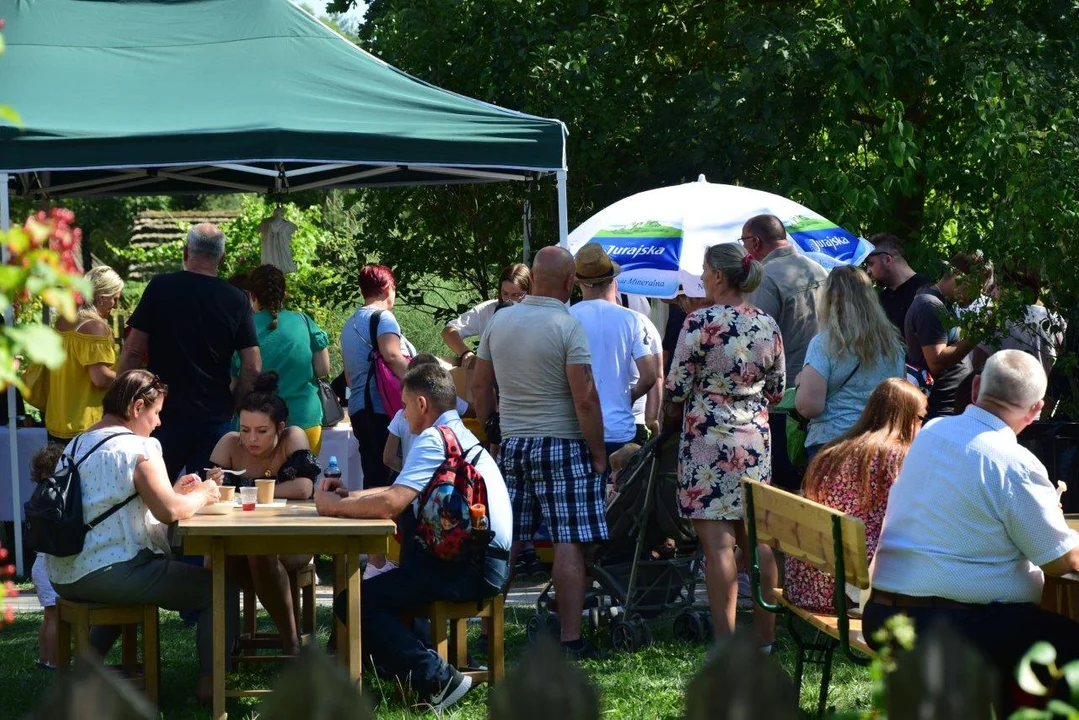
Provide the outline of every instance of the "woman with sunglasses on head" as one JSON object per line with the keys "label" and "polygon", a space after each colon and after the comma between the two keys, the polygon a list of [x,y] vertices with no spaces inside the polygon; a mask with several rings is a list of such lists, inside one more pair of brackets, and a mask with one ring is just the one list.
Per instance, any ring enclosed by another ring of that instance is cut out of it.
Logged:
{"label": "woman with sunglasses on head", "polygon": [[[852,428],[825,446],[812,460],[804,476],[803,495],[807,498],[863,520],[866,530],[868,561],[872,561],[880,534],[887,504],[889,490],[898,477],[901,466],[927,412],[927,397],[914,385],[905,379],[891,378],[879,384],[870,396],[864,410]],[[798,606],[814,612],[834,613],[833,596],[835,579],[796,559],[786,558],[785,591],[787,599]]]}
{"label": "woman with sunglasses on head", "polygon": [[[169,524],[189,517],[220,498],[218,486],[189,473],[171,485],[158,440],[149,436],[160,424],[159,416],[168,391],[156,376],[144,370],[132,370],[119,375],[103,397],[104,418],[68,444],[64,453],[81,462],[79,469],[84,521],[88,522],[123,502],[119,509],[88,532],[81,553],[68,557],[46,557],[46,569],[57,593],[64,599],[81,602],[150,604],[177,611],[199,611],[197,642],[200,671],[197,695],[209,699],[212,687],[212,629],[211,618],[212,578],[210,569],[172,560],[167,534]],[[103,658],[120,634],[120,626],[96,626],[91,630],[91,645]],[[231,646],[237,625],[238,593],[233,583],[226,583],[227,646]]]}

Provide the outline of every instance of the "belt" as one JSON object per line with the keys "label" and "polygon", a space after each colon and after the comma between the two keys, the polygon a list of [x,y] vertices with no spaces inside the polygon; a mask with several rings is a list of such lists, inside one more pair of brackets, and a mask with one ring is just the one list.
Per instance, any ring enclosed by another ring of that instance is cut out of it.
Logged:
{"label": "belt", "polygon": [[959,609],[968,610],[985,609],[984,604],[962,602],[935,596],[913,596],[873,589],[868,601],[886,606],[906,608],[914,608],[931,607],[945,609]]}

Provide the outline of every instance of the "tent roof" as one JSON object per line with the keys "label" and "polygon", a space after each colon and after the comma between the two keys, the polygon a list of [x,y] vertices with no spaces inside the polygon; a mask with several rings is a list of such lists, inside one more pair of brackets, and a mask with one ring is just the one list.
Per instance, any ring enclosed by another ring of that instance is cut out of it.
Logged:
{"label": "tent roof", "polygon": [[16,173],[16,192],[58,195],[253,191],[515,179],[565,169],[564,127],[559,121],[529,116],[443,90],[403,73],[360,49],[287,0],[0,0],[7,51],[0,59],[0,100],[21,114],[22,129],[0,123],[0,171]]}

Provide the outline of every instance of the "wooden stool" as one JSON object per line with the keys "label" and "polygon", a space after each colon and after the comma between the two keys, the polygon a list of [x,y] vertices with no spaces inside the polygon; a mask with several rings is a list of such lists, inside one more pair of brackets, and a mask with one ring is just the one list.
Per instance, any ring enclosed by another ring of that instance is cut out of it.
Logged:
{"label": "wooden stool", "polygon": [[[439,601],[428,605],[426,614],[430,617],[432,640],[439,657],[477,682],[486,682],[492,686],[503,679],[504,672],[504,598],[500,593],[493,597],[482,601],[449,602]],[[474,617],[491,618],[487,647],[487,670],[471,669],[467,668],[467,649],[466,634],[467,620]],[[449,622],[449,633],[447,637],[447,622]]]}
{"label": "wooden stool", "polygon": [[[100,625],[109,626],[122,625],[122,668],[135,685],[143,689],[150,702],[156,705],[158,696],[159,662],[158,607],[151,605],[130,605],[87,603],[75,602],[57,598],[57,664],[63,670],[70,666],[72,657],[72,630],[74,630],[74,651],[76,656],[90,652],[90,627]],[[140,625],[143,629],[142,654],[142,672],[138,669],[137,646],[137,632]]]}
{"label": "wooden stool", "polygon": [[[281,649],[281,641],[279,633],[258,633],[256,626],[257,617],[256,594],[253,588],[243,588],[241,633],[238,645],[238,652],[234,659],[238,662],[256,662],[275,661],[284,657],[279,655],[258,655],[257,651],[263,649]],[[296,570],[290,571],[289,576],[294,611],[301,646],[314,642],[316,633],[316,604],[315,595],[317,579],[313,563]]]}

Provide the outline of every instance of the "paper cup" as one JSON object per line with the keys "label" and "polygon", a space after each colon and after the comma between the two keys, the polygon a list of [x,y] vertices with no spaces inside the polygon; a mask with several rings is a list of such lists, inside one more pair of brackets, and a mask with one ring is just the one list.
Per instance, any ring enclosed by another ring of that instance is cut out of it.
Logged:
{"label": "paper cup", "polygon": [[233,502],[235,497],[235,486],[222,486],[219,488],[220,498],[220,502]]}
{"label": "paper cup", "polygon": [[254,510],[257,498],[257,489],[254,487],[240,487],[240,494],[243,511]]}
{"label": "paper cup", "polygon": [[255,483],[257,490],[257,500],[259,504],[269,505],[273,503],[274,499],[275,479],[257,479]]}

